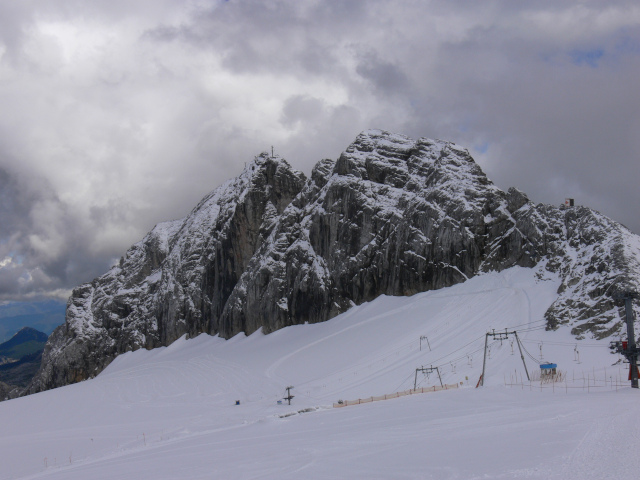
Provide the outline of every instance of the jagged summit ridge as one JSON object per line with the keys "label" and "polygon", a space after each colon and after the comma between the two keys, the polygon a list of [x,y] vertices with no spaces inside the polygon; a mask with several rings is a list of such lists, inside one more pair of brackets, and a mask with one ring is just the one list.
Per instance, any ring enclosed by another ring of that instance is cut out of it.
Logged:
{"label": "jagged summit ridge", "polygon": [[482,259],[476,235],[483,231],[485,217],[489,211],[500,217],[500,209],[508,208],[502,194],[486,177],[467,151],[450,143],[423,139],[415,141],[405,136],[378,131],[370,131],[359,135],[333,165],[330,172],[328,162],[322,165],[324,175],[312,174],[312,180],[284,212],[272,233],[250,264],[224,310],[220,331],[227,338],[241,331],[250,332],[260,327],[270,331],[295,323],[324,321],[356,304],[370,300],[381,294],[407,295],[460,282],[477,272]]}
{"label": "jagged summit ridge", "polygon": [[546,313],[551,328],[570,323],[577,335],[607,336],[620,330],[619,307],[610,298],[612,290],[638,285],[640,250],[638,237],[613,221],[585,207],[565,208],[534,204],[514,187],[505,192],[493,185],[465,149],[447,141],[411,138],[379,130],[371,130],[361,133],[337,160],[322,159],[313,169],[309,180],[281,158],[262,153],[237,177],[226,182],[202,200],[185,219],[159,224],[140,242],[131,247],[118,265],[98,279],[75,289],[68,303],[66,324],[53,333],[45,350],[42,369],[29,390],[33,392],[81,380],[96,374],[123,351],[167,345],[184,334],[216,333],[228,338],[240,332],[271,331],[293,324],[325,321],[353,306],[382,295],[407,295],[460,283],[475,275],[517,265],[555,272],[563,279],[558,299]]}

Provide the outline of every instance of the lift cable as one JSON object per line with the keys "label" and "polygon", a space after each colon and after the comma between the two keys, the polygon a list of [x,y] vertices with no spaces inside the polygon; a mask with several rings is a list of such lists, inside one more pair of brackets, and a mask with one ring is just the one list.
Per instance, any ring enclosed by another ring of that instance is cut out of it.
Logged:
{"label": "lift cable", "polygon": [[[510,328],[515,329],[519,327],[531,327],[536,324],[541,323],[545,323],[545,325],[547,321],[545,320],[540,320],[538,321],[530,322],[522,324],[511,326],[507,328]],[[524,331],[524,329],[521,329],[521,331]],[[546,327],[546,324],[545,326],[542,327]]]}
{"label": "lift cable", "polygon": [[441,357],[433,361],[432,364],[434,364],[437,362],[449,357],[455,353],[456,353],[461,350],[484,338],[484,333],[482,336],[475,339],[461,347],[448,353],[448,354]]}
{"label": "lift cable", "polygon": [[531,339],[527,338],[529,339],[522,340],[523,342],[536,343],[544,342],[545,344],[559,346],[569,346],[574,347],[576,344],[580,347],[594,347],[602,348],[603,344],[592,344],[573,342],[563,342],[553,341],[541,340]]}
{"label": "lift cable", "polygon": [[532,360],[538,364],[539,364],[539,360],[529,353],[524,346],[523,344],[522,347],[524,351]]}

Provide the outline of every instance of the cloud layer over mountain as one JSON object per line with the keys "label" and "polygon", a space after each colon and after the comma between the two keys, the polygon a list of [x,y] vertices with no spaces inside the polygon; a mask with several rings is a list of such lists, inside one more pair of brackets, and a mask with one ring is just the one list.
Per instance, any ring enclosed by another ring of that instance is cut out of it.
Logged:
{"label": "cloud layer over mountain", "polygon": [[449,140],[468,147],[490,178],[503,190],[514,184],[536,201],[559,204],[569,195],[640,232],[636,210],[640,197],[636,184],[640,174],[640,96],[636,95],[640,66],[640,8],[634,1],[545,3],[417,1],[182,1],[156,0],[79,2],[67,0],[45,2],[0,0],[0,257],[0,301],[41,295],[66,296],[68,289],[101,273],[157,222],[184,216],[204,194],[234,175],[256,154],[273,147],[295,167],[306,172],[322,157],[336,157],[361,130],[376,128]]}

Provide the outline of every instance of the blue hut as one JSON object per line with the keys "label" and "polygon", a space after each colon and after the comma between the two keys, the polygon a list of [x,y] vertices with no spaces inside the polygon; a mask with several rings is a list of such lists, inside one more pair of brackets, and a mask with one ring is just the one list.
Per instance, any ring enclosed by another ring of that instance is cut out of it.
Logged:
{"label": "blue hut", "polygon": [[549,377],[550,376],[552,377],[556,375],[557,371],[557,364],[553,363],[542,363],[544,364],[540,364],[541,376],[541,378]]}

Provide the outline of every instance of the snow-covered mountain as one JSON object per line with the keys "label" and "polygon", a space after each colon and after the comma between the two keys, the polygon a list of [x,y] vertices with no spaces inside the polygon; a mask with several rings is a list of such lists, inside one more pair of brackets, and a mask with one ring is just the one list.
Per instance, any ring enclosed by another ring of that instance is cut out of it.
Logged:
{"label": "snow-covered mountain", "polygon": [[503,192],[488,179],[466,150],[450,142],[411,138],[374,129],[361,134],[336,161],[320,160],[308,180],[279,157],[261,154],[236,178],[215,189],[185,219],[159,224],[108,273],[74,290],[68,304],[66,322],[52,334],[45,350],[42,367],[27,391],[31,393],[94,377],[122,352],[168,345],[184,334],[191,336],[204,332],[229,338],[241,332],[250,334],[262,327],[265,334],[289,325],[322,322],[380,295],[411,295],[456,284],[482,273],[516,266],[537,267],[559,275],[558,296],[545,313],[550,330],[567,323],[576,336],[606,337],[621,331],[620,306],[611,298],[615,292],[640,288],[640,239],[624,227],[586,207],[558,207],[534,204],[515,187]]}
{"label": "snow-covered mountain", "polygon": [[[518,267],[480,275],[455,286],[405,297],[381,296],[322,323],[286,327],[265,336],[260,330],[247,337],[242,333],[229,340],[204,334],[149,351],[142,349],[120,355],[95,379],[0,403],[0,480],[19,479],[109,480],[294,479],[482,479],[591,480],[635,478],[640,468],[640,404],[637,391],[626,380],[629,368],[609,352],[607,340],[575,339],[568,328],[546,331],[544,313],[556,298],[561,278],[540,265],[532,269]],[[415,372],[418,366],[436,366],[443,383],[460,387],[446,391],[405,396],[341,408],[332,408],[339,401],[358,401],[423,387],[428,391],[440,385],[438,373]],[[487,330],[517,330],[532,381],[528,381],[514,338],[489,341],[484,388],[474,388],[483,370],[483,352]],[[562,375],[556,383],[535,381],[542,360],[556,363]],[[288,386],[293,386],[291,406],[282,400]]]}

